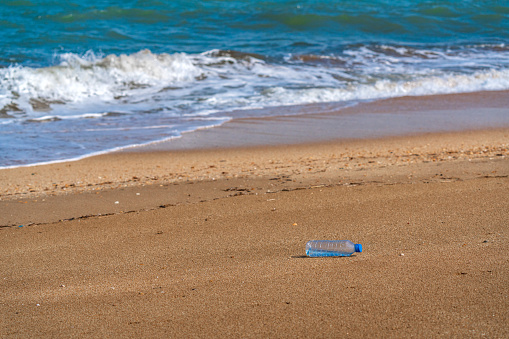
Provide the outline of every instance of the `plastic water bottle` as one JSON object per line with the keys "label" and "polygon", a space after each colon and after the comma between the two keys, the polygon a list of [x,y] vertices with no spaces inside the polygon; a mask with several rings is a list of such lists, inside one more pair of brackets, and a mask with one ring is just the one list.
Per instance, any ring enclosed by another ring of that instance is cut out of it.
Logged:
{"label": "plastic water bottle", "polygon": [[349,256],[356,252],[362,252],[362,244],[355,244],[348,240],[312,240],[306,243],[306,255],[310,257],[322,257],[345,256]]}

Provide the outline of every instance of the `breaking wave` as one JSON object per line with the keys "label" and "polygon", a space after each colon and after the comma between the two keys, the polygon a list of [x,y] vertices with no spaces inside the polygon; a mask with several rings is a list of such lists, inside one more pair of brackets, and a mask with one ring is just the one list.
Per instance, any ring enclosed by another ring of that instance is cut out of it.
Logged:
{"label": "breaking wave", "polygon": [[488,46],[466,46],[461,49],[419,49],[402,46],[370,45],[350,46],[337,54],[319,55],[288,55],[279,59],[233,51],[212,50],[201,54],[155,54],[148,50],[128,55],[113,55],[101,56],[91,52],[81,56],[70,53],[60,55],[58,64],[49,67],[35,68],[14,65],[0,70],[0,118],[43,119],[49,115],[91,117],[95,114],[120,111],[129,114],[161,112],[172,115],[206,115],[216,112],[258,107],[341,101],[365,100],[408,95],[421,95],[509,89],[509,66],[508,47],[504,45]]}

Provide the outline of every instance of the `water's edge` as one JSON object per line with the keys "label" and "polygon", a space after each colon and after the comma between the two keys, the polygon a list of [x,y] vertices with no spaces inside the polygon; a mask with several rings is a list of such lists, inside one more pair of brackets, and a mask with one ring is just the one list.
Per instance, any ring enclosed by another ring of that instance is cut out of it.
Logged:
{"label": "water's edge", "polygon": [[[319,106],[320,113],[312,113],[313,104],[295,107],[301,110],[300,114],[242,118],[234,119],[210,129],[203,129],[183,134],[180,138],[151,143],[137,147],[124,148],[121,152],[179,151],[202,149],[233,148],[278,145],[299,144],[340,140],[374,139],[428,133],[435,133],[502,128],[509,127],[509,91],[495,91],[491,92],[482,92],[414,97],[402,97],[362,103],[346,108],[342,102],[335,107],[329,104],[326,112],[324,105]],[[273,109],[285,112],[286,106]]]}
{"label": "water's edge", "polygon": [[310,143],[337,140],[348,140],[371,139],[427,133],[432,133],[499,128],[509,127],[509,91],[492,91],[457,94],[452,94],[412,97],[403,97],[367,102],[345,107],[345,103],[334,103],[310,105],[271,107],[269,115],[263,116],[232,118],[217,124],[185,131],[176,136],[144,143],[117,147],[72,158],[45,162],[0,167],[0,169],[37,166],[58,163],[72,162],[91,157],[118,152],[140,152],[192,150]]}

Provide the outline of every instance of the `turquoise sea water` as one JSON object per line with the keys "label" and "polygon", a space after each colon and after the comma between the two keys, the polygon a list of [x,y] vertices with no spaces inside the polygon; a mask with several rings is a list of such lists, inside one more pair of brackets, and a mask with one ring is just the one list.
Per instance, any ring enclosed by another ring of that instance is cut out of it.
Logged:
{"label": "turquoise sea water", "polygon": [[284,107],[279,112],[291,114],[291,106],[312,103],[352,104],[359,101],[399,96],[509,89],[509,1],[272,1],[95,1],[67,1],[4,0],[0,4],[0,167],[21,165],[70,159],[118,148],[177,137],[183,132],[217,125],[236,117],[274,114],[267,107]]}

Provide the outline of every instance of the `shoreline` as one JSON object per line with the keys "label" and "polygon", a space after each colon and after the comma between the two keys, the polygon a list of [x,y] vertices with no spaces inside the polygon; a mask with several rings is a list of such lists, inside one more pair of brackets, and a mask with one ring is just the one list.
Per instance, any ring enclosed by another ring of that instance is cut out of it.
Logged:
{"label": "shoreline", "polygon": [[[41,166],[78,161],[93,157],[123,152],[139,152],[229,148],[277,145],[301,144],[341,140],[376,139],[432,133],[478,130],[509,127],[509,115],[505,113],[509,104],[509,91],[485,91],[480,92],[398,97],[362,102],[352,106],[344,106],[344,103],[326,103],[292,106],[269,107],[261,110],[276,112],[268,116],[250,116],[249,110],[232,112],[229,120],[219,125],[199,128],[195,130],[182,132],[181,136],[147,143],[123,146],[74,157],[74,158],[27,164],[3,166],[0,170]],[[293,113],[285,114],[285,110]],[[321,113],[308,113],[317,111]]]}
{"label": "shoreline", "polygon": [[[509,263],[506,254],[509,250],[509,199],[509,127],[360,139],[339,139],[292,144],[260,145],[198,149],[150,150],[112,153],[66,163],[0,170],[0,283],[4,292],[0,297],[0,332],[4,338],[31,337],[179,337],[318,337],[360,336],[365,337],[509,337]],[[363,245],[363,252],[347,258],[306,258],[304,245],[310,239],[348,239]],[[204,130],[202,141],[213,135]]]}
{"label": "shoreline", "polygon": [[[179,138],[121,150],[125,152],[164,151],[244,147],[257,146],[301,144],[334,141],[347,141],[421,135],[429,133],[444,133],[509,127],[509,115],[506,110],[509,105],[509,91],[487,91],[481,92],[400,97],[363,102],[352,106],[336,108],[334,103],[328,104],[307,105],[292,107],[298,109],[299,113],[286,115],[282,114],[265,117],[243,117],[235,118],[219,126],[185,133]],[[313,108],[323,113],[306,113],[306,109],[313,111]],[[285,106],[272,109],[285,112]]]}

